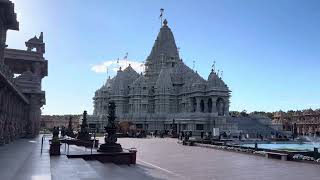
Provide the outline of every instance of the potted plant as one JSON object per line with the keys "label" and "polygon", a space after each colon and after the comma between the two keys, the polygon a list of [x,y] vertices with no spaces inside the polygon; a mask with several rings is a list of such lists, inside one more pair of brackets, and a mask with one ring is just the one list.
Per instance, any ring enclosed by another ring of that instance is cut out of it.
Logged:
{"label": "potted plant", "polygon": [[53,133],[53,137],[50,144],[50,155],[60,155],[60,148],[61,144],[59,138],[59,130],[58,126],[56,129],[54,126]]}

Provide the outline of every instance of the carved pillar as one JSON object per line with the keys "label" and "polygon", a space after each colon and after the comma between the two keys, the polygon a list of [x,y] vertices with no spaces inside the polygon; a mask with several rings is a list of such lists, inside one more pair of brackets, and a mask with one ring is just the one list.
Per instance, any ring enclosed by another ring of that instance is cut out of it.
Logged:
{"label": "carved pillar", "polygon": [[188,106],[188,112],[193,112],[193,98],[189,98],[187,108]]}
{"label": "carved pillar", "polygon": [[230,99],[226,98],[223,100],[225,101],[224,108],[224,114],[225,116],[229,116],[229,100]]}
{"label": "carved pillar", "polygon": [[33,137],[38,134],[40,128],[41,114],[41,110],[40,108],[42,107],[41,100],[41,95],[37,94],[31,94],[29,100],[30,100],[29,111],[29,122],[28,120],[30,127],[31,127],[27,133],[29,137]]}
{"label": "carved pillar", "polygon": [[212,101],[212,113],[217,113],[218,112],[217,109],[217,97],[211,97]]}
{"label": "carved pillar", "polygon": [[5,97],[3,96],[5,96],[4,91],[4,87],[0,87],[0,145],[4,144],[3,138],[4,126],[4,100]]}
{"label": "carved pillar", "polygon": [[6,46],[6,34],[7,30],[5,28],[3,24],[3,21],[1,17],[0,18],[0,64],[4,63],[4,49]]}
{"label": "carved pillar", "polygon": [[8,144],[10,140],[9,135],[9,103],[10,99],[9,99],[11,94],[9,90],[7,88],[5,92],[6,95],[4,99],[4,132],[3,133],[4,141],[7,145]]}
{"label": "carved pillar", "polygon": [[201,112],[200,101],[201,101],[199,97],[196,98],[196,104],[197,102],[196,107],[196,112]]}
{"label": "carved pillar", "polygon": [[10,95],[9,107],[8,105],[9,109],[8,114],[8,129],[9,137],[10,141],[13,141],[13,129],[12,129],[14,118],[14,106],[15,100],[14,95],[12,92]]}

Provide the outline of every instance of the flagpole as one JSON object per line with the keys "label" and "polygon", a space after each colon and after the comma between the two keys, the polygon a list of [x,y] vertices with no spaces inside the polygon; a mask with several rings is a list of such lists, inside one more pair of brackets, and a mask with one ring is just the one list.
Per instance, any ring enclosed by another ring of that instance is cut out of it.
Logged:
{"label": "flagpole", "polygon": [[164,9],[162,7],[160,10],[160,29],[162,27],[163,19],[163,15]]}

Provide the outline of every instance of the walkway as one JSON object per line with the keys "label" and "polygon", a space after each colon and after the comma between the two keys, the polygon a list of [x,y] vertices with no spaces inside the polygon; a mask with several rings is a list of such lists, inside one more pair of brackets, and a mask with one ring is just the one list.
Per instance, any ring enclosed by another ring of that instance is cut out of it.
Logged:
{"label": "walkway", "polygon": [[[136,179],[154,179],[159,180],[164,179],[168,179],[225,180],[272,180],[276,179],[289,180],[299,180],[303,179],[314,180],[319,180],[320,176],[320,166],[316,165],[286,161],[272,160],[257,156],[242,154],[198,147],[183,146],[177,143],[175,139],[168,138],[162,139],[157,138],[145,139],[138,139],[120,138],[119,140],[124,148],[136,147],[138,150],[138,156],[137,165],[133,165],[129,166],[125,165],[105,164],[95,161],[86,161],[82,159],[67,159],[65,155],[58,156],[50,158],[48,154],[48,141],[45,142],[44,153],[40,154],[41,137],[33,139],[20,139],[8,145],[0,146],[0,179],[7,180],[84,180],[117,179],[115,180]],[[64,150],[64,145],[61,149]]]}

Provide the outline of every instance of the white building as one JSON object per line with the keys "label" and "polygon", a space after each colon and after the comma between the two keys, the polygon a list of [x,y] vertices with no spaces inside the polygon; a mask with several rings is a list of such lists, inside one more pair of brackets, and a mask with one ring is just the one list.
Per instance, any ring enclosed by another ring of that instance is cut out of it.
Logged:
{"label": "white building", "polygon": [[94,111],[93,116],[89,117],[88,121],[91,127],[103,129],[106,122],[106,116],[108,112],[108,102],[114,101],[116,105],[116,113],[118,121],[129,121],[134,123],[137,128],[142,128],[148,130],[170,130],[173,120],[177,126],[177,130],[191,130],[195,132],[199,131],[212,131],[212,127],[218,127],[223,130],[232,130],[236,129],[236,125],[227,123],[226,119],[229,114],[229,106],[230,90],[219,75],[212,69],[210,74],[207,79],[202,78],[198,73],[186,66],[180,57],[173,34],[167,24],[165,19],[153,46],[150,54],[145,61],[145,74],[139,74],[129,65],[124,71],[120,68],[114,78],[109,77],[105,85],[95,92],[94,101]]}

